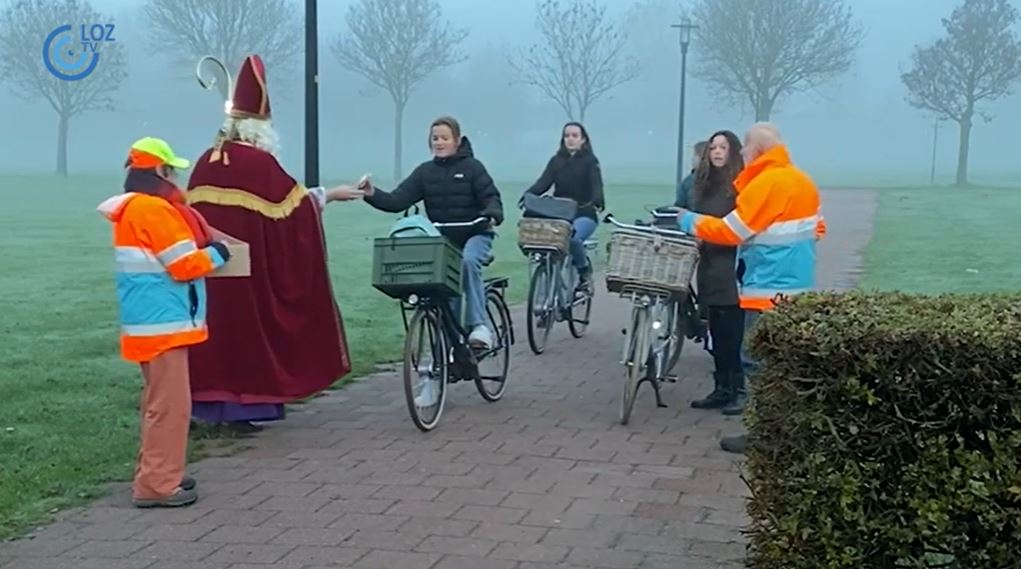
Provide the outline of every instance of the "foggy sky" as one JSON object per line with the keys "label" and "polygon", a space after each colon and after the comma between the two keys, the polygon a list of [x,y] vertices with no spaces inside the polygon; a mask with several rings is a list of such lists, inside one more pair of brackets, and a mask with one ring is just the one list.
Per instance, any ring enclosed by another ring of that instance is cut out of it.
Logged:
{"label": "foggy sky", "polygon": [[[909,63],[912,46],[941,36],[940,18],[948,16],[960,0],[850,0],[867,34],[851,71],[820,90],[781,102],[773,117],[787,139],[795,161],[825,184],[924,184],[928,182],[932,143],[932,118],[909,106],[899,76]],[[471,59],[428,80],[413,95],[405,116],[404,172],[428,157],[425,139],[429,122],[440,113],[459,117],[479,156],[498,179],[524,182],[538,175],[555,146],[565,114],[533,88],[508,84],[510,69],[503,58],[509,47],[525,47],[537,39],[533,30],[534,4],[531,0],[441,0],[446,16],[455,24],[472,30],[463,47]],[[140,136],[165,137],[182,154],[195,158],[209,145],[222,119],[222,102],[215,93],[202,91],[192,75],[193,66],[174,68],[170,45],[164,54],[154,53],[145,45],[146,24],[136,10],[142,0],[91,0],[97,10],[113,17],[130,62],[129,77],[117,96],[118,111],[92,112],[72,119],[68,159],[71,173],[118,173],[129,143]],[[642,58],[647,67],[643,77],[614,91],[590,109],[586,122],[608,180],[672,183],[676,146],[680,59],[675,33],[664,24],[648,32],[663,48]],[[368,170],[385,179],[391,171],[393,140],[393,107],[389,95],[339,67],[330,49],[352,0],[320,0],[321,158],[323,178],[352,177]],[[56,115],[46,104],[15,99],[0,81],[0,113],[9,143],[0,155],[0,172],[52,171],[55,161]],[[992,124],[977,120],[972,137],[971,178],[976,182],[1012,177],[1021,182],[1016,146],[1017,128],[1021,123],[1021,94],[1014,95],[983,107],[996,116]],[[723,127],[742,134],[754,117],[748,108],[734,109],[719,103],[711,88],[691,76],[699,45],[693,45],[689,57],[686,145]],[[292,83],[276,80],[273,67],[268,70],[274,120],[282,134],[281,159],[297,178],[302,176],[302,92],[300,60]],[[956,165],[957,128],[949,122],[941,129],[938,151],[940,181],[949,181]],[[634,0],[605,0],[613,16],[624,15]]]}

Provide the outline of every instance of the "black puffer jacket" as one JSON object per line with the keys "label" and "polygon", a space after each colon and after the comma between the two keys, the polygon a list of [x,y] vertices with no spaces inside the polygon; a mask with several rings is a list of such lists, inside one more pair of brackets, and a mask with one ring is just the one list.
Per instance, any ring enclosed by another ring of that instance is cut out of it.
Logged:
{"label": "black puffer jacket", "polygon": [[[739,304],[736,268],[737,247],[702,242],[701,256],[697,270],[697,284],[700,303],[706,306],[731,306]],[[688,198],[689,207],[695,212],[722,218],[735,209],[736,192],[730,182],[714,171],[706,181],[696,181]]]}
{"label": "black puffer jacket", "polygon": [[[425,214],[432,222],[467,222],[481,216],[489,216],[498,225],[503,222],[504,216],[500,193],[483,164],[474,157],[472,147],[467,137],[462,137],[461,145],[454,155],[430,160],[421,164],[391,193],[376,189],[371,197],[367,197],[365,201],[379,210],[395,213],[405,210],[424,200]],[[440,231],[459,247],[463,247],[471,236],[491,231],[482,225],[471,228],[445,228]]]}
{"label": "black puffer jacket", "polygon": [[539,179],[526,192],[541,195],[547,192],[551,186],[555,186],[553,196],[561,198],[570,198],[579,204],[578,215],[596,219],[596,209],[604,209],[603,182],[599,162],[593,153],[586,148],[577,152],[573,155],[562,150],[551,158]]}

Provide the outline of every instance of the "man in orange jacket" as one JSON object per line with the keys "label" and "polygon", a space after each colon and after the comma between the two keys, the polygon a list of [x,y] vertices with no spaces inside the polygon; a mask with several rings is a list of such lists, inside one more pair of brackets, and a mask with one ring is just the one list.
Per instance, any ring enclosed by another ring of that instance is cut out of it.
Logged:
{"label": "man in orange jacket", "polygon": [[120,310],[120,344],[123,359],[140,364],[144,385],[141,407],[141,440],[133,486],[133,503],[138,507],[180,507],[196,502],[195,480],[184,475],[191,407],[188,367],[188,347],[207,340],[205,277],[230,260],[227,246],[212,239],[211,230],[200,215],[185,204],[184,194],[175,184],[175,170],[189,167],[189,161],[177,157],[165,141],[143,137],[132,145],[126,165],[127,174],[123,193],[107,199],[96,209],[113,224],[117,292]]}
{"label": "man in orange jacket", "polygon": [[[819,191],[810,177],[793,165],[778,130],[770,123],[758,123],[748,131],[743,149],[746,166],[733,182],[737,193],[735,210],[721,218],[681,210],[679,218],[680,229],[685,232],[707,242],[739,246],[739,263],[740,305],[745,310],[745,337],[761,314],[774,307],[775,299],[810,291],[815,285],[816,243],[826,232],[825,222],[820,212],[821,202]],[[747,443],[746,435],[723,438],[721,445],[726,451],[743,453]],[[742,349],[746,376],[758,366]],[[725,414],[741,414],[744,405],[743,402]],[[742,384],[738,392],[745,391]]]}

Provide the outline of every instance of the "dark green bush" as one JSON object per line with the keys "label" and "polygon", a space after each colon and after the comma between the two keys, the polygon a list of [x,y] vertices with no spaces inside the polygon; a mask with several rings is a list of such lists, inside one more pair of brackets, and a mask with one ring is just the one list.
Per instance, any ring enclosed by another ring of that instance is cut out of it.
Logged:
{"label": "dark green bush", "polygon": [[808,294],[784,303],[760,319],[748,346],[764,365],[753,380],[754,398],[748,421],[751,444],[748,453],[747,477],[751,490],[750,566],[757,569],[875,569],[926,568],[996,569],[1021,567],[1021,296],[976,295],[914,296],[892,293]]}

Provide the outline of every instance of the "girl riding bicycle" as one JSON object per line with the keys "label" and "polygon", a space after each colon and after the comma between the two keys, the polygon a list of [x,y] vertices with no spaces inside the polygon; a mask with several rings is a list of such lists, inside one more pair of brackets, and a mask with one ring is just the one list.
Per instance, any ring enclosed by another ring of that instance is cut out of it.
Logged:
{"label": "girl riding bicycle", "polygon": [[419,165],[392,193],[377,189],[367,177],[358,185],[365,193],[365,201],[378,210],[395,213],[406,210],[419,202],[424,201],[426,216],[435,223],[466,222],[481,217],[487,217],[492,221],[491,225],[439,229],[441,233],[463,252],[462,277],[465,305],[465,326],[470,331],[469,342],[473,347],[487,349],[493,345],[493,333],[486,324],[485,287],[482,275],[483,265],[490,260],[495,233],[492,228],[501,224],[504,218],[500,193],[482,162],[475,158],[469,140],[462,136],[459,123],[453,117],[441,117],[431,124],[430,145],[434,158]]}
{"label": "girl riding bicycle", "polygon": [[569,122],[563,127],[559,151],[552,157],[538,180],[527,190],[526,194],[543,195],[554,185],[554,197],[571,199],[578,204],[578,210],[575,218],[572,222],[573,230],[570,245],[573,262],[579,273],[580,280],[579,287],[589,287],[592,270],[587,261],[584,244],[597,228],[597,211],[605,209],[602,178],[599,160],[594,154],[589,136],[583,125],[577,122]]}

